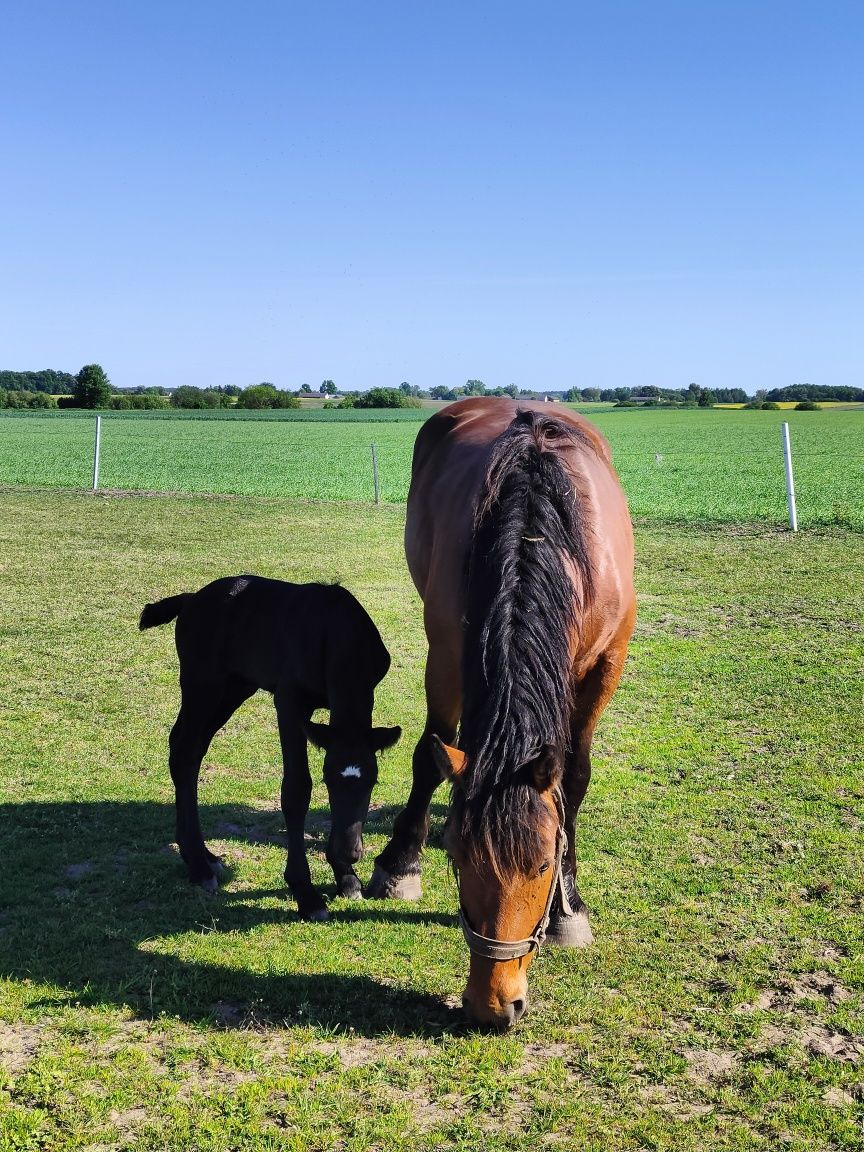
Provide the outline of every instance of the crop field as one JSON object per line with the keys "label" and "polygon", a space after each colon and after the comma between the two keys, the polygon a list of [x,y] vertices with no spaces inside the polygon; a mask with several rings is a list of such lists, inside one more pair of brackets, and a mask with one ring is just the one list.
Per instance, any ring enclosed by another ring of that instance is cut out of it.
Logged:
{"label": "crop field", "polygon": [[[470,1032],[458,1011],[468,955],[456,922],[456,889],[440,842],[447,795],[437,794],[420,904],[332,901],[330,924],[300,924],[284,891],[278,752],[272,703],[255,696],[214,740],[201,775],[202,822],[209,842],[228,862],[227,881],[213,898],[189,886],[176,853],[165,741],[178,704],[171,627],[141,634],[135,625],[143,602],[232,573],[250,571],[297,580],[340,578],[370,609],[394,658],[376,701],[376,722],[404,725],[404,740],[384,758],[359,872],[365,881],[407,790],[411,750],[423,724],[421,611],[401,554],[404,507],[261,497],[158,496],[7,488],[0,493],[0,847],[0,1149],[200,1152],[505,1150],[807,1152],[864,1148],[864,816],[862,699],[864,592],[864,533],[827,520],[844,490],[857,527],[861,493],[844,487],[856,413],[790,416],[795,444],[820,456],[826,496],[818,526],[794,536],[770,523],[712,523],[730,504],[709,504],[704,470],[689,463],[704,448],[710,475],[736,483],[736,468],[777,446],[777,413],[617,413],[604,419],[636,506],[650,476],[655,514],[636,516],[640,619],[623,681],[595,739],[595,774],[580,821],[581,888],[592,909],[596,944],[581,953],[544,948],[529,977],[533,1009],[508,1036]],[[210,463],[189,447],[189,475],[202,484],[232,460],[238,482],[289,466],[297,425],[254,425],[260,471],[242,471],[255,456],[234,425],[106,420],[106,483],[132,486],[109,469],[136,460],[150,488],[166,487],[158,434],[192,428],[222,460]],[[333,893],[323,851],[328,817],[320,784],[306,825],[313,878]],[[384,424],[395,469],[389,500],[402,491],[414,424]],[[4,484],[25,482],[9,470],[49,425],[19,420],[15,452],[3,449]],[[81,422],[59,420],[56,470],[27,483],[84,484],[60,472]],[[364,425],[324,429],[359,452],[369,435]],[[627,461],[628,446],[641,445],[645,462]],[[309,448],[311,477],[327,473]]]}
{"label": "crop field", "polygon": [[[791,429],[800,525],[864,526],[864,408],[809,413],[720,410],[669,411],[644,409],[611,410],[600,404],[590,415],[610,441],[633,514],[682,523],[758,521],[779,526],[787,517],[779,425],[787,419]],[[429,416],[429,409],[376,412],[311,410],[279,413],[111,414],[104,416],[100,484],[108,489],[369,501],[374,497],[370,445],[376,444],[383,502],[400,503],[406,498],[412,446],[419,422]],[[91,483],[94,419],[77,413],[39,414],[1,413],[0,418],[0,484],[82,488]]]}

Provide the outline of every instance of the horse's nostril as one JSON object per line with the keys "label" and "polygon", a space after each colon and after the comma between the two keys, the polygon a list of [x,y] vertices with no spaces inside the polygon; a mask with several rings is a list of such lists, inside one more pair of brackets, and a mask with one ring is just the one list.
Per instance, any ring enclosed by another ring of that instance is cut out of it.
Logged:
{"label": "horse's nostril", "polygon": [[517,999],[512,1002],[513,1020],[515,1022],[521,1019],[525,1012],[527,1005],[525,1000],[521,999]]}

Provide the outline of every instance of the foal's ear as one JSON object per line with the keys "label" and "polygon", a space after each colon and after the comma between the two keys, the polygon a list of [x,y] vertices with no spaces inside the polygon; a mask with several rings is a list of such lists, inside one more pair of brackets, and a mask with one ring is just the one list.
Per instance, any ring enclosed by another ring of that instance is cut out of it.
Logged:
{"label": "foal's ear", "polygon": [[555,749],[549,745],[544,745],[536,758],[527,765],[527,770],[531,775],[531,779],[538,792],[546,792],[559,782],[561,775],[561,764]]}
{"label": "foal's ear", "polygon": [[435,734],[430,734],[430,743],[433,759],[441,774],[442,780],[455,780],[464,770],[467,758],[461,750],[446,744]]}
{"label": "foal's ear", "polygon": [[315,747],[322,750],[326,750],[332,738],[332,732],[329,724],[315,723],[308,721],[303,726],[304,731],[307,738]]}
{"label": "foal's ear", "polygon": [[401,727],[397,726],[391,727],[373,727],[370,732],[369,744],[373,751],[382,751],[393,746],[400,739],[402,732]]}

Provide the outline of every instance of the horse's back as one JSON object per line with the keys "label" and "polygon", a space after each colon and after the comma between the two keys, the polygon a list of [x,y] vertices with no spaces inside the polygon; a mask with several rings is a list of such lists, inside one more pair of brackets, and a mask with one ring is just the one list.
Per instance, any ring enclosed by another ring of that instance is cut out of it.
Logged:
{"label": "horse's back", "polygon": [[603,435],[580,414],[553,404],[497,398],[468,398],[443,408],[423,425],[415,443],[405,534],[406,555],[413,580],[424,601],[427,629],[459,633],[464,612],[465,579],[472,543],[475,512],[484,484],[495,441],[512,423],[520,411],[529,410],[540,414],[539,428],[560,424],[576,433],[557,442],[555,447],[581,501],[590,530],[591,552],[598,617],[595,642],[634,612],[632,529],[626,500],[611,462],[611,452]]}

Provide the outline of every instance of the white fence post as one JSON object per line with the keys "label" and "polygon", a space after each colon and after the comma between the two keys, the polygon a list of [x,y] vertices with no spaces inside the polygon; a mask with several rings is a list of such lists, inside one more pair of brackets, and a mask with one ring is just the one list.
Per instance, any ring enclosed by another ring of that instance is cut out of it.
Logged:
{"label": "white fence post", "polygon": [[790,528],[792,532],[797,532],[798,526],[791,452],[788,422],[783,422],[781,428],[781,436],[783,448],[787,496],[788,511]]}
{"label": "white fence post", "polygon": [[375,503],[377,506],[380,502],[379,483],[378,469],[375,443],[371,443],[371,449],[373,476]]}
{"label": "white fence post", "polygon": [[96,420],[96,427],[94,453],[93,474],[93,481],[92,486],[94,491],[98,489],[100,458],[101,432],[101,416],[97,415]]}

